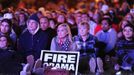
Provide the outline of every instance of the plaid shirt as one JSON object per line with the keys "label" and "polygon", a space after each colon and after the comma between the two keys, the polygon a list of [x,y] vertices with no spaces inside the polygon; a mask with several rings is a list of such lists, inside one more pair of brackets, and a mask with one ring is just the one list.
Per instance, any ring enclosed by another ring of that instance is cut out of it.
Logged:
{"label": "plaid shirt", "polygon": [[97,41],[97,38],[94,36],[90,34],[89,34],[86,40],[87,41],[83,41],[81,37],[82,36],[76,35],[78,36],[74,36],[74,41],[77,47],[77,50],[80,51],[80,54],[83,55],[96,56],[94,55],[95,53],[95,45]]}
{"label": "plaid shirt", "polygon": [[118,41],[116,47],[117,52],[116,50],[117,54],[117,56],[118,56],[121,62],[120,63],[123,61],[124,62],[126,62],[130,64],[134,64],[134,40],[130,41],[129,41],[122,39]]}

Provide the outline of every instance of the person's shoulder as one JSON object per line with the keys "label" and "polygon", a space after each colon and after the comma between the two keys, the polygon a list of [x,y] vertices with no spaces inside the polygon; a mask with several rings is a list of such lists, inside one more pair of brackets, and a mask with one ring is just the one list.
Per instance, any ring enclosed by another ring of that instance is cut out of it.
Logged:
{"label": "person's shoulder", "polygon": [[28,30],[24,30],[26,31],[22,33],[21,34],[19,37],[19,39],[25,39],[27,36],[28,38],[30,34]]}
{"label": "person's shoulder", "polygon": [[101,34],[103,34],[103,30],[102,29],[100,30],[96,33],[96,37],[97,36]]}
{"label": "person's shoulder", "polygon": [[76,38],[80,36],[76,35],[72,38]]}
{"label": "person's shoulder", "polygon": [[21,34],[23,34],[29,31],[28,30],[26,27],[22,32]]}
{"label": "person's shoulder", "polygon": [[29,33],[28,29],[25,29],[21,34],[20,36],[23,36]]}
{"label": "person's shoulder", "polygon": [[42,36],[43,37],[48,36],[48,33],[40,29],[39,29],[37,33],[36,32],[36,36]]}
{"label": "person's shoulder", "polygon": [[117,33],[115,29],[114,28],[110,28],[110,32]]}
{"label": "person's shoulder", "polygon": [[126,42],[126,40],[122,38],[120,38],[117,40],[117,44],[122,44]]}
{"label": "person's shoulder", "polygon": [[44,31],[40,29],[39,29],[38,34],[44,35],[48,35],[50,33],[46,30]]}
{"label": "person's shoulder", "polygon": [[74,41],[78,41],[80,38],[80,36],[79,35],[75,35],[73,38]]}
{"label": "person's shoulder", "polygon": [[97,39],[97,37],[91,34],[89,34],[89,37],[93,39]]}
{"label": "person's shoulder", "polygon": [[52,38],[53,41],[57,41],[58,37],[57,39],[57,36],[56,36]]}
{"label": "person's shoulder", "polygon": [[11,46],[9,46],[5,49],[0,48],[0,51],[12,53],[16,52],[15,51],[15,49]]}

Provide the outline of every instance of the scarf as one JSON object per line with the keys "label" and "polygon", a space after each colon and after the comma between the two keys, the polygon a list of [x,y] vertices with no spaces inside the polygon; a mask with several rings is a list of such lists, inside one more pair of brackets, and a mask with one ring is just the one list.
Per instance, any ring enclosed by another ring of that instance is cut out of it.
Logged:
{"label": "scarf", "polygon": [[64,41],[59,39],[59,43],[57,44],[59,44],[59,48],[64,51],[69,51],[70,43],[71,43],[68,38]]}

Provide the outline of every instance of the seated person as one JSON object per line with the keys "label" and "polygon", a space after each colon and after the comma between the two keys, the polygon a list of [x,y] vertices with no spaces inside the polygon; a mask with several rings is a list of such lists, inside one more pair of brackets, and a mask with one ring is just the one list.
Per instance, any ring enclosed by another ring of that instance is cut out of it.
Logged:
{"label": "seated person", "polygon": [[101,59],[102,58],[100,58],[97,56],[98,48],[95,46],[97,43],[98,42],[96,37],[90,34],[89,31],[90,27],[89,29],[89,24],[86,22],[82,22],[78,27],[78,35],[76,36],[74,36],[74,41],[77,47],[77,51],[80,51],[80,59],[79,66],[79,70],[83,72],[82,70],[89,69],[87,68],[88,64],[90,67],[90,71],[93,72],[101,72],[105,71],[103,69],[103,63]]}
{"label": "seated person", "polygon": [[115,46],[117,39],[117,34],[115,30],[111,27],[111,22],[110,18],[103,18],[101,22],[102,26],[102,30],[98,31],[96,34],[97,39],[102,42],[106,44],[106,46],[104,50],[106,56],[114,56],[115,53],[113,49],[115,48]]}
{"label": "seated person", "polygon": [[15,59],[16,54],[15,50],[11,47],[9,40],[9,38],[8,37],[4,35],[0,35],[0,73],[5,74],[13,74],[11,73],[16,74],[18,74],[22,67],[16,59],[16,57]]}
{"label": "seated person", "polygon": [[16,46],[17,38],[16,34],[12,28],[12,24],[11,20],[7,19],[3,19],[1,22],[0,27],[0,35],[5,35],[10,37],[14,47]]}
{"label": "seated person", "polygon": [[62,51],[71,51],[75,49],[75,46],[72,40],[72,36],[69,25],[66,23],[62,23],[64,24],[60,24],[57,29],[57,36],[52,39],[51,46],[51,51],[59,51],[57,50]]}
{"label": "seated person", "polygon": [[18,54],[19,52],[22,59],[22,62],[25,63],[26,63],[26,58],[31,55],[33,55],[35,60],[37,60],[40,56],[41,50],[49,50],[50,48],[50,44],[48,43],[52,40],[50,40],[48,35],[47,33],[42,31],[39,26],[39,19],[35,13],[33,14],[29,17],[29,18],[27,22],[27,27],[26,31],[21,34],[18,41]]}
{"label": "seated person", "polygon": [[122,69],[127,70],[131,70],[131,69],[134,65],[134,27],[132,25],[128,24],[125,26],[124,27],[122,33],[123,31],[123,37],[118,40],[116,47],[117,51],[116,50],[117,53],[116,54],[119,59],[118,60],[118,64],[115,65],[115,66],[117,70],[117,66],[119,70],[120,66]]}

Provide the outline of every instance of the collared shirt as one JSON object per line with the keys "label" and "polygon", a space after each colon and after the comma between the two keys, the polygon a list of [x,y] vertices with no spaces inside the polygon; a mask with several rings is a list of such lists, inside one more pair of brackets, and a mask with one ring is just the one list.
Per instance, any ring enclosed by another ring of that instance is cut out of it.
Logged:
{"label": "collared shirt", "polygon": [[80,35],[74,36],[74,41],[77,47],[77,50],[81,52],[79,53],[82,55],[89,55],[95,53],[95,45],[97,41],[97,38],[94,36],[90,34],[89,34],[86,40],[87,41],[83,41],[81,36]]}
{"label": "collared shirt", "polygon": [[118,53],[116,53],[120,60],[124,62],[127,62],[129,64],[134,64],[134,40],[130,41],[124,40],[126,39],[122,39],[118,41],[116,45],[116,49],[117,51],[116,52]]}
{"label": "collared shirt", "polygon": [[[119,40],[117,43],[116,48],[119,55],[131,53],[134,53],[134,40],[130,41],[124,40]],[[129,54],[129,56],[130,56],[130,55]],[[134,56],[134,55],[133,54],[133,56]],[[123,56],[122,55],[122,57],[123,57]]]}

